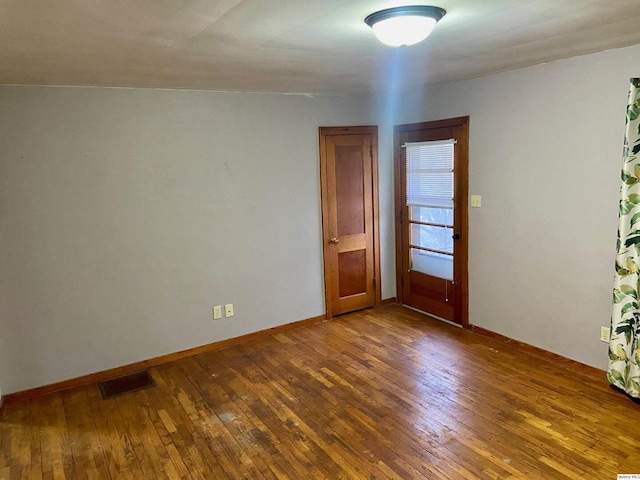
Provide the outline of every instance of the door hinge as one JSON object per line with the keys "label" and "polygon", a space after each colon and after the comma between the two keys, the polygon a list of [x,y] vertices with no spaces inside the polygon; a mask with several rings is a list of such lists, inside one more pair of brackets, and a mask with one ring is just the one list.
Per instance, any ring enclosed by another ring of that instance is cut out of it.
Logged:
{"label": "door hinge", "polygon": [[373,159],[373,147],[371,143],[370,148],[370,155],[372,161]]}
{"label": "door hinge", "polygon": [[401,209],[399,216],[399,222],[402,223],[403,223],[403,212]]}
{"label": "door hinge", "polygon": [[372,279],[373,283],[373,287],[376,288],[376,282],[377,282],[376,278],[374,278]]}

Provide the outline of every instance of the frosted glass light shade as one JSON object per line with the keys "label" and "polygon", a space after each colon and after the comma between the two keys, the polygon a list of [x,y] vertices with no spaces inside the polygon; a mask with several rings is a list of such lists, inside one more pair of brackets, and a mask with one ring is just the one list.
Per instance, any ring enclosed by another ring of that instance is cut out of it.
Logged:
{"label": "frosted glass light shade", "polygon": [[425,17],[413,16],[396,17],[381,21],[375,24],[372,28],[374,33],[379,40],[386,45],[393,46],[413,45],[427,38],[432,31],[436,24],[435,19]]}
{"label": "frosted glass light shade", "polygon": [[434,28],[437,22],[445,15],[446,11],[438,7],[426,6],[407,6],[405,7],[398,7],[380,11],[370,15],[365,19],[365,23],[370,26],[378,39],[384,44],[395,47],[412,45],[420,42],[427,38]]}

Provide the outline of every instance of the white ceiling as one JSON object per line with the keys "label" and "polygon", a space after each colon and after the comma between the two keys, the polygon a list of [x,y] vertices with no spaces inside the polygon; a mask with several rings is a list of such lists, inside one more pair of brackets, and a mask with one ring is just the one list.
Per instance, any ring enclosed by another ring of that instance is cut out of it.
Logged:
{"label": "white ceiling", "polygon": [[[339,94],[368,93],[459,80],[598,51],[640,43],[640,0],[435,0],[431,2],[364,0],[0,0],[0,84],[88,85]],[[402,4],[432,4],[446,9],[448,13],[424,43],[395,50],[379,43],[362,20],[373,11]]]}

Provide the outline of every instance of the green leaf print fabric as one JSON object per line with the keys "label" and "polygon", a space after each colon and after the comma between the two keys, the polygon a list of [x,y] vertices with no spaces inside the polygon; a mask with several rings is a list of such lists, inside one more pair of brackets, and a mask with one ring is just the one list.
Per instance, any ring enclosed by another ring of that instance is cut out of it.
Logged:
{"label": "green leaf print fabric", "polygon": [[640,398],[640,319],[639,296],[640,264],[640,78],[632,78],[626,120],[626,134],[624,143],[620,208],[613,296],[613,312],[611,322],[611,334],[609,348],[609,366],[606,379],[613,385],[623,390],[633,397]]}

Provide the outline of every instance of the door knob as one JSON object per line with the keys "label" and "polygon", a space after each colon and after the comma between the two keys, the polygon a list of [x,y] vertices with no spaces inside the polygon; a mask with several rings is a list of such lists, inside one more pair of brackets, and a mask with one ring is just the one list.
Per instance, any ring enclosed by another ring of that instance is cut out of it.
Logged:
{"label": "door knob", "polygon": [[462,236],[458,233],[456,233],[452,235],[452,238],[455,242],[455,240],[459,240],[461,237]]}
{"label": "door knob", "polygon": [[337,245],[339,243],[339,239],[335,237],[331,237],[330,239],[330,243],[335,244],[333,245]]}

